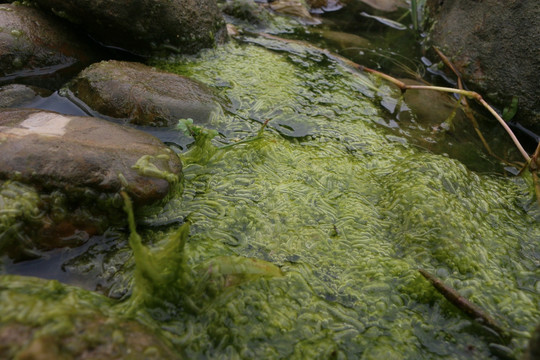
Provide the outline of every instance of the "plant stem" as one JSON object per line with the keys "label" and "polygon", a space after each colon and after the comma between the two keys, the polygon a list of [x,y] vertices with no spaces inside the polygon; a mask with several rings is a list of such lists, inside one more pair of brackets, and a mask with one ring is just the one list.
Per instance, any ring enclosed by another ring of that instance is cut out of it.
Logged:
{"label": "plant stem", "polygon": [[521,145],[519,141],[515,135],[506,123],[484,99],[480,97],[478,100],[497,120],[503,127],[509,135],[516,146],[520,152],[527,162],[530,162],[531,159],[528,154]]}
{"label": "plant stem", "polygon": [[413,25],[414,30],[418,31],[418,12],[417,1],[415,0],[411,0],[411,14]]}

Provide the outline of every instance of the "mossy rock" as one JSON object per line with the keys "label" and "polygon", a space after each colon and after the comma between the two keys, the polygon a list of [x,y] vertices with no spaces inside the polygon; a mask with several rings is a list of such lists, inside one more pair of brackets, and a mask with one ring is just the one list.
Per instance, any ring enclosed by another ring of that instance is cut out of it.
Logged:
{"label": "mossy rock", "polygon": [[181,353],[174,349],[151,328],[135,320],[119,316],[112,311],[114,303],[100,295],[51,281],[27,277],[2,275],[0,279],[0,297],[3,305],[0,311],[0,357],[4,359],[117,359],[121,358],[138,359],[182,359]]}

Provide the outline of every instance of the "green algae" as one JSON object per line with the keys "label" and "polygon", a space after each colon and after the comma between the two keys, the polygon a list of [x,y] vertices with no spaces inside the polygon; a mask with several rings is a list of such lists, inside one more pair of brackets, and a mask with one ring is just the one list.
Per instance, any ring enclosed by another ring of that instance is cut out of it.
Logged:
{"label": "green algae", "polygon": [[[144,155],[136,161],[136,163],[131,167],[134,169],[141,175],[153,177],[163,179],[170,183],[170,184],[174,184],[178,182],[178,176],[170,171],[162,170],[155,164],[158,161],[164,161],[166,162],[170,160],[170,156],[176,156],[172,152],[169,154],[162,154],[155,156],[148,155]],[[126,182],[125,177],[122,181]]]}
{"label": "green algae", "polygon": [[224,135],[213,140],[217,147],[251,136],[262,121],[271,119],[262,139],[219,151],[203,166],[191,157],[184,170],[186,182],[183,197],[172,201],[149,221],[189,217],[194,224],[186,249],[192,266],[213,257],[230,254],[258,258],[280,266],[285,275],[281,278],[260,279],[240,286],[208,301],[203,314],[184,323],[171,320],[172,333],[198,334],[181,339],[189,354],[226,354],[225,357],[310,358],[440,358],[487,358],[492,356],[488,343],[502,342],[447,303],[418,273],[417,268],[427,268],[515,332],[510,346],[518,355],[525,346],[528,333],[540,319],[538,296],[538,213],[528,181],[472,173],[455,160],[421,151],[376,125],[381,115],[373,103],[378,100],[370,78],[361,74],[351,75],[349,70],[311,49],[256,39],[258,46],[233,44],[204,54],[195,60],[159,64],[165,69],[194,77],[210,85],[227,84],[216,88],[235,105],[231,112],[212,119],[211,125]]}
{"label": "green algae", "polygon": [[41,211],[39,207],[40,203],[40,198],[36,190],[30,186],[25,185],[16,181],[0,182],[0,255],[6,252],[17,253],[19,249],[31,245],[31,241],[27,236],[21,235],[25,232],[21,230],[25,228],[39,222],[40,217],[42,217]]}
{"label": "green algae", "polygon": [[186,276],[184,253],[184,245],[189,232],[189,223],[185,223],[168,238],[164,246],[151,250],[142,244],[142,240],[136,229],[134,214],[130,198],[124,191],[122,195],[125,203],[125,210],[127,214],[130,231],[129,244],[133,252],[135,261],[134,284],[131,296],[127,304],[127,313],[132,313],[143,307],[152,307],[159,306],[165,302],[178,302],[186,285],[185,274]]}
{"label": "green algae", "polygon": [[113,301],[101,295],[75,287],[62,284],[54,280],[45,280],[36,278],[7,275],[2,275],[0,279],[0,300],[2,304],[0,315],[0,357],[7,359],[40,358],[45,359],[65,359],[84,358],[107,359],[119,358],[142,359],[172,359],[181,358],[181,352],[173,353],[167,342],[158,335],[157,329],[150,324],[141,324],[145,319],[134,320],[122,315]]}
{"label": "green algae", "polygon": [[7,181],[0,184],[0,235],[5,232],[18,221],[28,218],[36,217],[39,213],[38,205],[39,201],[39,196],[35,189],[15,181]]}
{"label": "green algae", "polygon": [[[63,297],[50,297],[51,291],[42,292],[40,284],[25,284],[30,295],[24,302],[10,297],[12,284],[3,286],[0,295],[8,307],[0,309],[0,320],[33,320],[43,326],[55,326],[54,316],[67,311],[63,299],[91,298],[87,309],[101,308],[114,322],[123,316],[135,317],[169,340],[175,350],[182,349],[188,358],[391,359],[493,359],[491,342],[509,347],[519,357],[533,328],[540,321],[539,224],[539,211],[527,179],[475,174],[456,160],[422,151],[379,126],[377,83],[300,44],[285,44],[263,39],[250,39],[255,44],[231,44],[193,58],[157,63],[159,67],[191,76],[211,86],[232,104],[229,110],[215,114],[208,125],[220,134],[200,128],[195,144],[182,156],[184,164],[184,193],[174,195],[165,206],[138,220],[144,225],[185,223],[163,229],[135,229],[135,219],[127,204],[131,234],[129,238],[136,269],[118,271],[118,281],[132,281],[131,298],[116,303],[98,295],[57,285]],[[476,324],[447,302],[417,272],[418,267],[435,274],[512,331],[513,339],[508,343]],[[34,314],[30,305],[37,301],[48,305]],[[15,278],[1,277],[2,281],[11,284]],[[124,258],[127,252],[121,249],[117,258]],[[183,122],[186,132],[193,124]],[[42,331],[55,334],[50,327]]]}

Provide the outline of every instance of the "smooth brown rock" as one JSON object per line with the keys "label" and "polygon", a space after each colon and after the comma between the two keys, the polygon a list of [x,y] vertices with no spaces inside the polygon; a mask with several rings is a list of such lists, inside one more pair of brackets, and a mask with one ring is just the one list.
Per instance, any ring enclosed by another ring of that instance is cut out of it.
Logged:
{"label": "smooth brown rock", "polygon": [[92,109],[104,115],[116,118],[128,119],[131,123],[139,125],[168,126],[176,124],[180,118],[191,118],[198,122],[206,122],[212,111],[216,110],[218,101],[209,88],[200,83],[182,76],[157,70],[139,63],[115,61],[104,61],[90,66],[82,72],[68,86],[75,96],[84,102]]}
{"label": "smooth brown rock", "polygon": [[178,156],[156,138],[143,132],[96,118],[61,115],[57,113],[32,109],[0,109],[0,179],[12,179],[48,190],[59,189],[69,195],[84,192],[89,189],[98,193],[116,193],[124,187],[136,203],[145,204],[161,199],[167,195],[172,183],[176,182],[181,173],[181,162]]}

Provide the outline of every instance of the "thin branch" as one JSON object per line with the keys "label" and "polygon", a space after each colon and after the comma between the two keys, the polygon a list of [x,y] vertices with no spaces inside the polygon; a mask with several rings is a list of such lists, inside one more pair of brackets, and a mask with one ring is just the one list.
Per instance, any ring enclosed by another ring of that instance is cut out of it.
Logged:
{"label": "thin branch", "polygon": [[433,46],[433,48],[439,57],[441,58],[445,65],[449,67],[454,73],[458,79],[458,86],[461,90],[462,88],[461,79],[461,75],[450,61],[437,47]]}
{"label": "thin branch", "polygon": [[531,157],[531,161],[530,166],[529,164],[531,170],[538,170],[538,159],[540,155],[540,141],[534,153]]}
{"label": "thin branch", "polygon": [[[475,131],[480,139],[486,150],[490,155],[502,162],[515,167],[519,168],[522,164],[514,164],[500,157],[494,153],[483,135],[481,131],[478,123],[470,107],[466,97],[460,95],[460,101],[463,106],[463,111],[466,116],[471,122]],[[437,54],[442,60],[445,65],[452,70],[457,79],[457,84],[459,89],[463,91],[463,81],[460,73],[455,67],[451,61],[444,55],[441,50],[434,46],[432,47]]]}
{"label": "thin branch", "polygon": [[425,270],[420,268],[418,271],[431,283],[438,292],[459,309],[469,316],[475,319],[480,319],[483,323],[485,325],[497,332],[501,337],[506,338],[510,335],[506,332],[500,324],[479,307],[472,303],[462,296],[455,290],[449,286],[445,284],[439,279]]}
{"label": "thin branch", "polygon": [[349,60],[349,64],[353,66],[355,68],[359,70],[364,72],[373,74],[378,76],[396,85],[402,90],[403,90],[407,89],[408,85],[407,85],[403,82],[391,76],[381,72],[350,61]]}
{"label": "thin branch", "polygon": [[480,97],[479,101],[497,120],[503,127],[509,135],[516,146],[526,161],[529,162],[531,160],[527,153],[524,149],[515,135],[504,120],[500,116],[487,102]]}
{"label": "thin branch", "polygon": [[407,90],[408,89],[415,90],[432,90],[441,92],[454,93],[462,95],[479,101],[482,97],[477,93],[473,91],[464,90],[453,88],[436,86],[426,85],[406,85]]}

